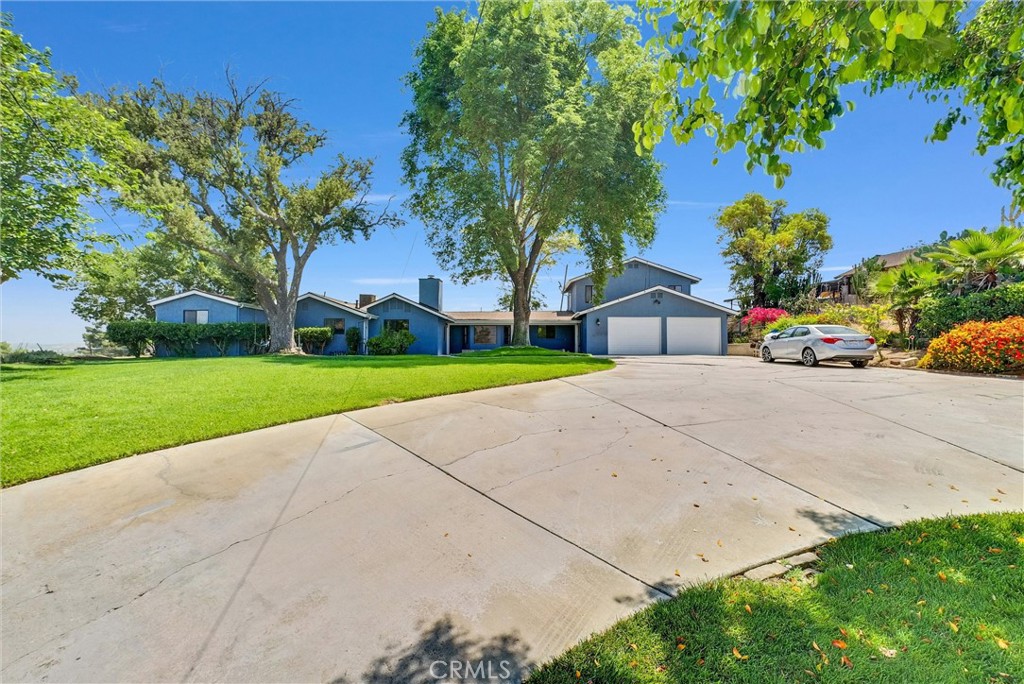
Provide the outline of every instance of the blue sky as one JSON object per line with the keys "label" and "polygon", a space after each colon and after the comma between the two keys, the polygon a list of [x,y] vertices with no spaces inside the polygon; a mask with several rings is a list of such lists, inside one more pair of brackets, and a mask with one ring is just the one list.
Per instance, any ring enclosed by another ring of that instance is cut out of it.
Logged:
{"label": "blue sky", "polygon": [[[246,83],[269,77],[271,87],[296,99],[302,116],[329,133],[330,143],[320,159],[328,160],[337,153],[376,159],[375,194],[403,196],[398,159],[405,140],[398,124],[409,100],[400,79],[412,66],[413,51],[434,11],[435,2],[287,3],[6,3],[4,9],[14,15],[14,27],[37,48],[51,48],[55,67],[77,75],[84,90],[134,84],[160,75],[174,87],[220,88],[227,65]],[[995,157],[974,154],[974,127],[957,129],[946,142],[928,145],[923,139],[944,110],[898,90],[870,99],[854,90],[847,95],[858,104],[826,138],[826,149],[793,157],[794,174],[780,192],[760,170],[748,175],[742,150],[731,151],[713,168],[711,143],[703,138],[683,147],[664,142],[656,153],[666,166],[664,180],[671,203],[660,220],[659,237],[643,256],[704,278],[693,294],[718,302],[728,297],[729,273],[720,256],[712,216],[716,208],[752,191],[787,200],[792,211],[816,206],[830,216],[834,247],[825,260],[824,276],[843,270],[865,256],[892,251],[935,238],[940,231],[994,225],[1010,196],[987,178]],[[445,278],[425,244],[422,226],[412,219],[401,229],[377,232],[369,242],[324,248],[311,259],[302,288],[351,300],[360,292],[416,294],[416,277],[432,274]],[[84,324],[69,311],[73,293],[54,290],[46,281],[28,277],[3,285],[2,339],[20,343],[62,344],[79,343]],[[443,304],[450,310],[494,309],[498,285],[489,282],[461,288],[446,281]],[[549,306],[558,306],[562,265],[541,278],[540,286]],[[126,229],[138,223],[132,216],[117,220]],[[573,258],[569,260],[569,276],[582,270]]]}

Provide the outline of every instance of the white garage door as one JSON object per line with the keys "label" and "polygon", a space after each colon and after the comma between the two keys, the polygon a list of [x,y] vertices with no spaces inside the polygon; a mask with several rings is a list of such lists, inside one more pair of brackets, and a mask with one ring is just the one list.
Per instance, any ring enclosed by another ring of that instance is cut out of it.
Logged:
{"label": "white garage door", "polygon": [[654,355],[661,354],[661,348],[662,330],[661,317],[611,317],[607,319],[608,331],[608,353],[612,355]]}
{"label": "white garage door", "polygon": [[668,317],[667,322],[667,353],[675,355],[699,354],[712,355],[721,355],[721,319],[717,317]]}

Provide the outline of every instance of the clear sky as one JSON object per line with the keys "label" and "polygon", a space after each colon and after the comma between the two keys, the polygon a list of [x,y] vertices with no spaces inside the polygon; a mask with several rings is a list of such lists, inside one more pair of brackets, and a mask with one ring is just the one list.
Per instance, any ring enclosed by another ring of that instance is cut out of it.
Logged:
{"label": "clear sky", "polygon": [[[328,132],[330,140],[320,159],[327,161],[337,153],[376,159],[375,193],[404,198],[398,158],[406,141],[398,123],[410,99],[400,79],[412,66],[413,50],[434,13],[435,2],[261,3],[33,3],[8,1],[3,8],[14,15],[14,28],[37,48],[51,48],[56,68],[77,75],[84,91],[134,85],[160,75],[174,87],[220,88],[229,64],[243,82],[270,79],[270,86],[297,100],[301,116]],[[834,244],[822,271],[826,278],[863,258],[934,239],[940,231],[994,225],[1010,196],[987,178],[995,157],[974,154],[974,127],[958,128],[945,143],[927,144],[923,139],[945,110],[896,90],[871,99],[851,90],[857,105],[826,138],[826,149],[793,157],[794,174],[780,192],[762,171],[746,174],[742,150],[734,150],[711,167],[712,147],[705,138],[680,148],[667,140],[656,152],[666,166],[664,180],[671,202],[660,220],[659,237],[644,257],[702,277],[693,294],[719,302],[728,297],[729,273],[719,254],[712,217],[715,209],[753,191],[788,201],[791,211],[817,207],[830,216]],[[353,300],[359,292],[416,294],[416,278],[432,273],[445,278],[424,242],[422,226],[411,218],[402,229],[378,232],[368,242],[324,248],[314,255],[306,271],[302,289]],[[48,345],[79,343],[85,325],[69,311],[73,293],[55,290],[45,281],[28,276],[2,286],[2,340]],[[489,282],[461,288],[445,282],[444,307],[450,310],[494,309],[498,285]],[[539,281],[549,307],[558,306],[562,265]],[[129,229],[139,223],[132,216],[118,216],[119,227]],[[585,269],[569,258],[569,277]]]}

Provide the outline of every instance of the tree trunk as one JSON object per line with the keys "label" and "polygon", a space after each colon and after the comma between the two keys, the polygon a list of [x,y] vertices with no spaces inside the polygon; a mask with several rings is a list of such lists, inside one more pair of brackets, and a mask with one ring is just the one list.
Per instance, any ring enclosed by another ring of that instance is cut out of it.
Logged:
{"label": "tree trunk", "polygon": [[513,333],[511,346],[530,346],[529,325],[531,306],[531,294],[528,284],[531,279],[522,274],[517,274],[513,279]]}
{"label": "tree trunk", "polygon": [[295,306],[286,304],[282,307],[264,307],[266,313],[270,335],[270,341],[269,352],[274,353],[296,353],[300,351],[294,339],[295,321]]}

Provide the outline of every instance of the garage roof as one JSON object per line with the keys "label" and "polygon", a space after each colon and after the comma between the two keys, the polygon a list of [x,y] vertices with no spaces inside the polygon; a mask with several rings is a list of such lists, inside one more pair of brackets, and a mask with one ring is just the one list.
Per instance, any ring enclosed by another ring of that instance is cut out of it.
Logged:
{"label": "garage roof", "polygon": [[578,312],[572,317],[580,318],[586,315],[607,307],[638,297],[657,291],[663,293],[684,299],[730,315],[736,315],[737,312],[712,302],[673,290],[664,286],[655,286],[643,290]]}

